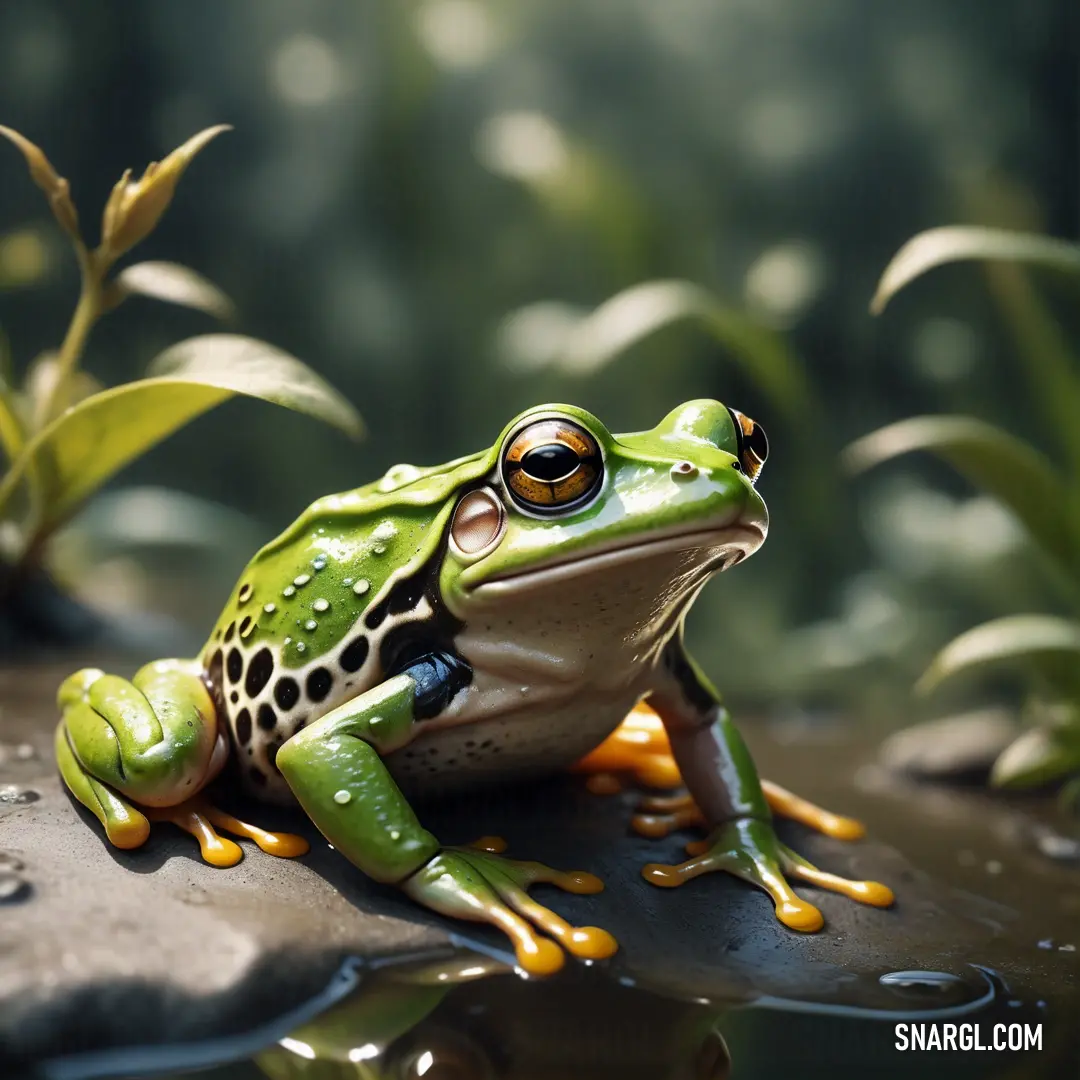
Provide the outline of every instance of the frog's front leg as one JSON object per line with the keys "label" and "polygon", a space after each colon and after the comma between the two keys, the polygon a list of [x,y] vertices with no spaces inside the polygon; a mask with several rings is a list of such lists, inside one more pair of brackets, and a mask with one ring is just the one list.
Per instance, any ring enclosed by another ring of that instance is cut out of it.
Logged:
{"label": "frog's front leg", "polygon": [[[375,881],[396,885],[416,901],[443,915],[493,924],[511,938],[519,966],[533,974],[549,974],[561,968],[565,958],[560,945],[579,957],[597,959],[611,955],[618,946],[607,932],[593,927],[575,928],[527,895],[532,884],[549,883],[576,894],[601,891],[602,882],[585,872],[562,873],[538,863],[503,859],[490,843],[445,848],[421,824],[383,763],[382,756],[409,743],[413,734],[416,682],[408,672],[394,677],[331,712],[292,737],[279,751],[275,762],[304,809],[332,846]],[[540,936],[533,927],[541,929],[556,941]]]}
{"label": "frog's front leg", "polygon": [[171,821],[198,838],[203,857],[214,866],[232,866],[242,858],[240,846],[218,835],[214,827],[253,839],[266,852],[286,858],[303,854],[309,849],[305,839],[287,834],[271,833],[235,819],[211,806],[199,793],[222,770],[230,745],[219,723],[217,710],[200,666],[194,661],[164,660],[145,665],[130,681],[95,669],[84,669],[67,678],[57,694],[62,717],[55,734],[55,751],[62,778],[74,796],[100,820],[112,845],[124,849],[138,848],[148,839],[151,821]]}
{"label": "frog's front leg", "polygon": [[711,871],[726,871],[768,892],[776,905],[777,918],[791,929],[810,932],[820,929],[824,921],[818,908],[796,896],[785,875],[832,890],[864,903],[885,908],[894,901],[891,890],[877,882],[848,880],[819,870],[776,839],[769,806],[751,756],[716,691],[685,652],[681,640],[673,640],[665,653],[663,673],[648,701],[664,721],[676,762],[702,820],[713,829],[705,842],[690,846],[694,857],[677,866],[650,864],[643,869],[643,876],[655,885],[674,886]]}

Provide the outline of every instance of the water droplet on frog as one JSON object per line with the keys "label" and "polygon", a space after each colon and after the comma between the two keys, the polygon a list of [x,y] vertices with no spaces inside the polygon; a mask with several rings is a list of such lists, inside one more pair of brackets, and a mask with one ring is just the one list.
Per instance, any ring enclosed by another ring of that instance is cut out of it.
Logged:
{"label": "water droplet on frog", "polygon": [[315,600],[312,606],[314,611],[321,613],[326,612],[330,606],[329,601],[323,598],[320,598]]}
{"label": "water droplet on frog", "polygon": [[333,797],[335,802],[340,805],[345,805],[349,803],[352,797],[350,792],[344,789],[341,789],[336,792]]}
{"label": "water droplet on frog", "polygon": [[342,582],[343,585],[347,587],[353,585],[353,577],[345,577]]}
{"label": "water droplet on frog", "polygon": [[287,598],[291,597],[295,595],[296,591],[295,587],[292,585],[287,585],[283,590],[283,596]]}
{"label": "water droplet on frog", "polygon": [[963,985],[963,980],[957,976],[944,972],[909,970],[888,973],[879,977],[879,984],[901,991],[910,991],[930,993],[943,993]]}
{"label": "water droplet on frog", "polygon": [[353,590],[356,595],[363,595],[368,592],[370,585],[369,581],[366,579],[359,579],[353,586]]}
{"label": "water droplet on frog", "polygon": [[0,803],[12,805],[23,805],[35,802],[40,798],[39,793],[31,789],[8,784],[0,787]]}
{"label": "water droplet on frog", "polygon": [[312,566],[314,571],[319,572],[326,568],[327,563],[326,558],[321,556],[312,561]]}
{"label": "water droplet on frog", "polygon": [[20,901],[28,897],[30,889],[28,883],[17,873],[5,870],[0,870],[0,903],[7,903]]}
{"label": "water droplet on frog", "polygon": [[269,603],[265,604],[263,609],[265,613],[270,614],[274,613],[276,609],[276,605],[270,601]]}
{"label": "water droplet on frog", "polygon": [[387,549],[386,545],[381,543],[373,546],[372,550],[373,554],[378,555],[386,554],[385,553]]}
{"label": "water droplet on frog", "polygon": [[313,631],[317,629],[318,625],[317,621],[313,619],[310,619],[305,622],[304,628],[309,631]]}
{"label": "water droplet on frog", "polygon": [[304,586],[311,580],[311,576],[308,574],[299,574],[293,581],[293,585],[299,588]]}
{"label": "water droplet on frog", "polygon": [[297,642],[295,648],[298,653],[303,653],[306,649],[306,643],[302,642]]}

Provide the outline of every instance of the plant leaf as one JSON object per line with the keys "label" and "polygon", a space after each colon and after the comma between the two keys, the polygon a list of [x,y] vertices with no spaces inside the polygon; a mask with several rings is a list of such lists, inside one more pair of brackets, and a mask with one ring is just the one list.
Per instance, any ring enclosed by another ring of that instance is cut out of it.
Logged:
{"label": "plant leaf", "polygon": [[135,550],[182,547],[220,553],[230,547],[249,550],[258,545],[263,531],[253,519],[227,506],[179,491],[153,486],[137,486],[104,493],[97,498],[57,535],[57,540],[67,532],[77,534],[79,541],[92,558],[99,560]]}
{"label": "plant leaf", "polygon": [[18,456],[24,443],[24,432],[17,410],[15,392],[0,381],[0,450],[8,462],[14,462]]}
{"label": "plant leaf", "polygon": [[983,421],[963,416],[918,416],[890,424],[851,443],[842,454],[842,462],[849,471],[859,473],[896,456],[915,451],[928,451],[944,459],[976,486],[1001,500],[1019,519],[1036,542],[1067,569],[1071,569],[1076,557],[1068,513],[1069,503],[1067,485],[1050,460],[1019,439]]}
{"label": "plant leaf", "polygon": [[947,679],[958,673],[1011,662],[1051,657],[1062,654],[1080,654],[1080,623],[1050,615],[1023,614],[1003,617],[984,623],[957,636],[938,653],[916,685],[916,693],[925,694],[935,689]]}
{"label": "plant leaf", "polygon": [[54,215],[61,226],[74,241],[81,244],[77,212],[71,199],[69,184],[65,178],[59,176],[49,160],[40,148],[20,133],[0,124],[0,134],[18,148],[25,160],[32,180],[46,195]]}
{"label": "plant leaf", "polygon": [[880,314],[893,296],[914,279],[931,269],[950,262],[973,259],[1026,262],[1080,275],[1080,245],[1066,241],[1036,234],[975,226],[947,226],[928,230],[918,234],[903,245],[887,266],[881,277],[870,307],[872,314]]}
{"label": "plant leaf", "polygon": [[127,170],[115,186],[108,200],[103,215],[101,244],[97,253],[110,264],[145,238],[154,230],[171,201],[179,180],[195,156],[211,141],[221,133],[232,130],[231,125],[219,124],[198,133],[172,152],[162,161],[149,164],[142,177],[133,183],[130,179],[131,171]]}
{"label": "plant leaf", "polygon": [[200,310],[223,321],[231,319],[235,313],[234,306],[228,296],[214,284],[194,270],[179,264],[165,261],[147,261],[127,267],[112,282],[109,293],[115,293],[115,297],[110,297],[114,306],[130,295],[140,295],[165,302]]}
{"label": "plant leaf", "polygon": [[1045,786],[1080,769],[1080,746],[1062,739],[1053,731],[1043,728],[1034,728],[1021,735],[1000,754],[992,767],[990,782],[995,787],[1019,790]]}
{"label": "plant leaf", "polygon": [[236,394],[260,398],[324,420],[357,437],[362,433],[362,422],[351,405],[301,361],[265,343],[237,335],[218,334],[195,337],[166,349],[151,365],[151,377],[107,390],[81,401],[51,423],[28,443],[17,461],[0,483],[0,511],[30,463],[45,455],[51,463],[43,510],[42,528],[49,529],[71,513],[81,501],[125,465],[189,421]]}
{"label": "plant leaf", "polygon": [[789,419],[798,420],[811,395],[803,369],[781,336],[718,301],[708,290],[691,282],[679,280],[655,280],[629,287],[600,305],[571,331],[559,360],[559,367],[568,373],[587,376],[607,365],[623,352],[667,326],[687,319],[702,323],[707,331],[733,354],[768,397],[784,410]]}

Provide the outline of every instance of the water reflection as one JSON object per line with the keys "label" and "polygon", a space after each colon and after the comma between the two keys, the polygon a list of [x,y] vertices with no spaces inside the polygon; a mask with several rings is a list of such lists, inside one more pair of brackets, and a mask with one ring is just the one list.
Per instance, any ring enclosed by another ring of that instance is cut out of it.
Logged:
{"label": "water reflection", "polygon": [[669,1077],[673,1080],[722,1080],[730,1074],[730,1056],[717,1024],[725,1006],[669,1000],[613,983],[600,971],[578,966],[551,980],[521,979],[508,964],[471,952],[462,952],[446,959],[382,967],[344,1000],[255,1057],[254,1064],[270,1080],[482,1080],[543,1077]]}

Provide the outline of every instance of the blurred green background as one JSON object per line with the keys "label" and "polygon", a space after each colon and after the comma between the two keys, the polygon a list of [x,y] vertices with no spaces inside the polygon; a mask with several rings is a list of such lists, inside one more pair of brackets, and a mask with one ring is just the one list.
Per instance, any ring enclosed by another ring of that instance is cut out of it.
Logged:
{"label": "blurred green background", "polygon": [[[866,309],[882,267],[910,234],[941,223],[972,222],[1076,236],[1080,206],[1080,10],[1073,0],[911,0],[899,5],[850,0],[432,0],[410,2],[243,0],[145,4],[38,1],[0,5],[0,120],[36,141],[70,182],[88,229],[124,166],[139,169],[211,123],[236,125],[192,165],[165,220],[136,257],[181,261],[208,276],[237,302],[239,331],[269,340],[305,360],[356,403],[370,430],[364,443],[262,402],[234,401],[192,424],[125,471],[55,546],[57,568],[91,601],[107,608],[171,614],[203,633],[247,557],[318,495],[368,482],[396,461],[432,464],[484,446],[515,411],[548,399],[587,406],[615,431],[649,427],[682,399],[717,396],[765,424],[773,449],[761,483],[774,526],[758,557],[705,592],[691,616],[690,635],[703,663],[730,696],[778,709],[843,705],[894,719],[915,715],[908,686],[939,646],[977,619],[1054,602],[1009,514],[935,462],[907,459],[853,482],[836,460],[845,443],[884,423],[918,412],[973,412],[1039,444],[1012,325],[978,265],[947,267],[915,283],[876,321]],[[566,351],[583,317],[612,296],[643,281],[671,278],[691,280],[762,330],[769,348],[789,352],[810,393],[787,403],[710,334],[689,322],[664,329],[594,369]],[[62,337],[78,284],[72,257],[16,152],[0,146],[0,318],[19,368]],[[108,384],[133,379],[167,343],[214,328],[204,314],[133,300],[94,332],[85,367]],[[1048,299],[1065,333],[1076,332],[1073,305],[1048,282]],[[178,490],[211,505],[168,498],[145,487]]]}

